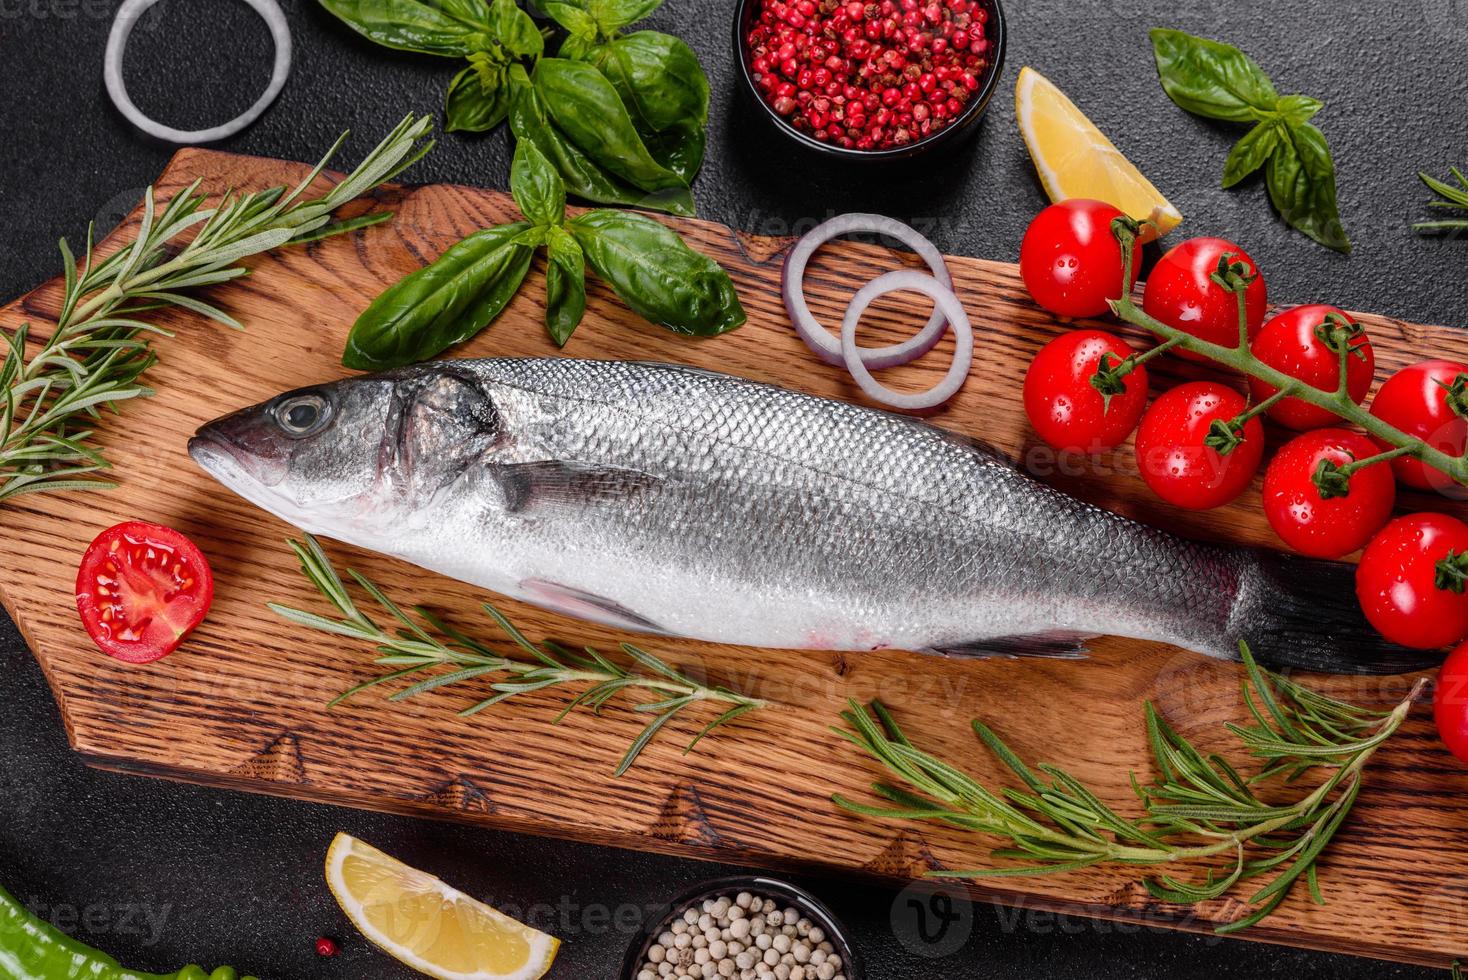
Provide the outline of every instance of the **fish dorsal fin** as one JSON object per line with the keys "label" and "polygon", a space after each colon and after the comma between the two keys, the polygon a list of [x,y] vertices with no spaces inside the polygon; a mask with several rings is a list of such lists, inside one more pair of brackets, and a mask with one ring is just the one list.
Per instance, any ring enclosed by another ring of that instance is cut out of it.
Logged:
{"label": "fish dorsal fin", "polygon": [[659,478],[639,470],[614,466],[558,460],[542,460],[529,462],[488,464],[487,470],[504,492],[508,509],[514,512],[522,512],[547,504],[579,503],[593,500],[616,498],[640,492],[658,484]]}
{"label": "fish dorsal fin", "polygon": [[1086,659],[1089,652],[1086,645],[1096,634],[1057,630],[1043,633],[989,638],[932,649],[928,651],[942,656],[960,658],[1007,658]]}

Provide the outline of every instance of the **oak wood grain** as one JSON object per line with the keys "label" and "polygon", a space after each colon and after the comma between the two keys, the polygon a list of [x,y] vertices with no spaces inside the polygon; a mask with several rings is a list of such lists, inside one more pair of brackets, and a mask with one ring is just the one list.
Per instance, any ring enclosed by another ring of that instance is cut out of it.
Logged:
{"label": "oak wood grain", "polygon": [[[1126,770],[1148,759],[1140,711],[1150,697],[1183,732],[1214,746],[1221,722],[1243,719],[1238,668],[1152,644],[1102,639],[1087,662],[957,662],[892,651],[857,654],[763,651],[672,641],[649,644],[673,662],[781,703],[718,732],[688,757],[680,749],[704,716],[682,720],[621,780],[610,773],[641,720],[613,706],[599,720],[579,712],[553,726],[567,695],[543,691],[464,720],[454,713],[485,695],[477,682],[397,704],[371,693],[332,711],[328,699],[375,674],[366,648],[289,626],[264,609],[268,600],[321,609],[283,542],[295,530],[225,492],[186,457],[185,440],[201,422],[290,388],[337,377],[346,329],[374,295],[472,230],[516,216],[504,192],[436,186],[384,189],[363,207],[395,209],[398,218],[358,234],[257,258],[249,277],[213,291],[211,299],[248,326],[238,333],[174,312],[149,380],[159,393],[103,421],[100,438],[123,486],[113,493],[22,497],[5,506],[0,592],[44,669],[75,748],[92,765],[213,785],[778,869],[815,869],[897,880],[986,863],[987,843],[941,827],[914,828],[854,817],[828,802],[833,791],[861,798],[879,771],[828,730],[847,699],[883,698],[919,743],[989,779],[1002,778],[968,732],[969,719],[981,716],[1024,756],[1062,764],[1123,808],[1131,798]],[[1440,965],[1468,950],[1468,809],[1462,804],[1465,772],[1437,742],[1425,707],[1378,758],[1354,815],[1322,867],[1323,909],[1298,895],[1248,938]],[[978,332],[976,377],[934,421],[1017,453],[1038,476],[1105,507],[1199,538],[1272,545],[1254,489],[1235,505],[1202,516],[1173,509],[1145,492],[1127,447],[1105,461],[1057,460],[1033,440],[1018,399],[1023,368],[1036,349],[1065,327],[1030,304],[1011,264],[955,257],[951,270]],[[199,543],[214,565],[218,589],[214,612],[179,653],[149,668],[130,668],[99,655],[78,626],[72,595],[73,571],[86,545],[102,528],[129,517],[175,525]],[[725,371],[831,397],[860,397],[844,372],[815,361],[790,330],[779,296],[781,241],[741,235],[709,222],[671,221],[693,243],[729,268],[751,319],[743,329],[710,341],[687,341],[642,323],[593,280],[586,319],[565,355],[670,360]],[[1245,911],[1232,899],[1189,910],[1152,902],[1127,869],[1095,868],[1063,876],[1002,881],[973,888],[982,900],[1202,931]],[[487,628],[477,590],[375,555],[330,543],[332,557],[468,626]],[[839,243],[821,251],[806,283],[813,310],[834,324],[855,286],[903,259],[873,244]],[[257,188],[298,179],[303,165],[185,149],[159,180],[163,197],[201,176],[207,188]],[[541,260],[500,321],[459,352],[471,356],[556,354],[541,325]],[[1382,376],[1427,354],[1468,358],[1468,335],[1367,315]],[[499,599],[531,635],[614,648],[623,635]],[[0,310],[0,327],[54,324],[59,280]],[[1412,678],[1322,680],[1337,695],[1381,705],[1402,697]],[[864,343],[899,337],[919,318],[889,298],[864,323]],[[894,374],[900,383],[930,383],[947,368],[948,341],[932,357]],[[1201,369],[1164,362],[1158,387]],[[103,244],[114,249],[136,227],[136,214]],[[1403,506],[1444,506],[1423,496]]]}

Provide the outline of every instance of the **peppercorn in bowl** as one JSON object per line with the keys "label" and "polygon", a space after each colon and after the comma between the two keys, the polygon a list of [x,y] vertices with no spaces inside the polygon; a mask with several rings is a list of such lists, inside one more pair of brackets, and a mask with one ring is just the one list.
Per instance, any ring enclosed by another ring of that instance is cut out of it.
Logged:
{"label": "peppercorn in bowl", "polygon": [[831,157],[870,161],[906,159],[973,134],[1002,76],[1006,28],[1000,0],[740,0],[733,25],[736,56],[745,87],[778,131],[799,144]]}
{"label": "peppercorn in bowl", "polygon": [[734,877],[702,884],[669,902],[666,914],[654,914],[628,952],[621,980],[657,980],[685,978],[712,980],[777,977],[786,980],[865,980],[864,970],[837,920],[817,899],[794,885],[763,877]]}

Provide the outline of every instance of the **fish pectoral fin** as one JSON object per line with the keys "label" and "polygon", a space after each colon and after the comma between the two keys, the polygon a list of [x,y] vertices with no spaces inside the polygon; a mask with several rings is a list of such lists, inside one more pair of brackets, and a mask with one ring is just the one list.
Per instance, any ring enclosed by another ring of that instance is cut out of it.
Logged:
{"label": "fish pectoral fin", "polygon": [[521,582],[520,586],[528,600],[566,615],[599,623],[634,632],[667,633],[658,624],[615,601],[583,590],[540,579],[528,579]]}
{"label": "fish pectoral fin", "polygon": [[1085,659],[1089,653],[1086,644],[1097,635],[1059,630],[1042,633],[989,638],[938,648],[930,648],[927,652],[947,657],[964,658],[998,658],[1017,659],[1022,658]]}
{"label": "fish pectoral fin", "polygon": [[487,466],[488,471],[504,492],[509,511],[520,512],[548,503],[572,503],[601,498],[613,498],[642,491],[658,483],[659,478],[639,470],[561,460],[543,460],[517,463],[492,463]]}

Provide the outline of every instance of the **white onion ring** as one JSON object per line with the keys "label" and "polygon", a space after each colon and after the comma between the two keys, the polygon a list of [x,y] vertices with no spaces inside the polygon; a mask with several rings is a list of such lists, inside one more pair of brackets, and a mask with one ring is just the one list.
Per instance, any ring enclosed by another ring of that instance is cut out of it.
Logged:
{"label": "white onion ring", "polygon": [[288,22],[277,0],[245,0],[267,23],[274,41],[275,53],[271,79],[266,90],[247,111],[229,122],[207,129],[192,131],[179,130],[154,121],[137,108],[127,92],[122,71],[123,56],[132,30],[141,16],[160,0],[124,0],[115,17],[109,35],[104,58],[104,82],[109,95],[120,112],[137,128],[161,140],[179,144],[196,144],[214,142],[235,134],[254,122],[276,98],[284,86],[291,67],[292,46]]}
{"label": "white onion ring", "polygon": [[[786,256],[782,276],[782,292],[787,312],[798,334],[819,358],[837,367],[844,363],[842,345],[812,316],[804,295],[804,279],[807,262],[817,249],[832,239],[856,232],[883,234],[904,243],[926,261],[937,282],[952,291],[953,281],[942,254],[930,241],[906,224],[882,215],[854,213],[831,218],[801,238]],[[861,363],[878,370],[903,365],[921,357],[936,346],[948,325],[941,309],[935,309],[927,324],[917,335],[902,343],[878,348],[857,348]]]}
{"label": "white onion ring", "polygon": [[[971,324],[961,303],[951,288],[932,276],[913,270],[900,270],[885,274],[860,289],[853,298],[844,316],[841,333],[841,349],[845,365],[865,394],[884,405],[906,411],[918,411],[935,408],[952,398],[966,381],[973,362],[974,339]],[[874,300],[883,295],[900,291],[917,291],[929,296],[954,332],[957,344],[952,365],[942,381],[926,391],[916,394],[897,392],[878,382],[871,374],[856,343],[856,332],[861,317]]]}

